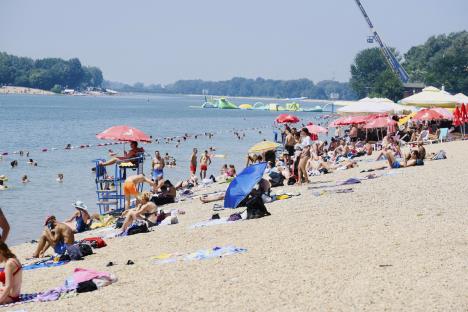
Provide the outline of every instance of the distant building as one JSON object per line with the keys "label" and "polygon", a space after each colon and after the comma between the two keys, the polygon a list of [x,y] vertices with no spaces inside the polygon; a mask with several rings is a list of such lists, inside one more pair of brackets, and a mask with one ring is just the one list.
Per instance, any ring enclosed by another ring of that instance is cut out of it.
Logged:
{"label": "distant building", "polygon": [[423,83],[417,82],[414,82],[410,83],[405,83],[403,84],[404,88],[403,98],[405,98],[412,95],[420,92],[425,88],[425,84]]}
{"label": "distant building", "polygon": [[73,95],[75,92],[75,90],[73,89],[64,89],[63,92],[63,94],[69,95]]}

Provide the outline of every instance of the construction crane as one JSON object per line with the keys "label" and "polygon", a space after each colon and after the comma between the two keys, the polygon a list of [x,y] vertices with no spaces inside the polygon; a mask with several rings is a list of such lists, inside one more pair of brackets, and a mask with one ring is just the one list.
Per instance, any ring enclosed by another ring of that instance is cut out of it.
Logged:
{"label": "construction crane", "polygon": [[388,64],[392,70],[404,84],[409,82],[409,75],[396,58],[388,47],[384,43],[375,29],[361,2],[360,0],[355,0],[355,1],[366,21],[370,29],[372,36],[368,37],[367,40],[368,43],[373,43],[374,39],[378,43],[381,51]]}

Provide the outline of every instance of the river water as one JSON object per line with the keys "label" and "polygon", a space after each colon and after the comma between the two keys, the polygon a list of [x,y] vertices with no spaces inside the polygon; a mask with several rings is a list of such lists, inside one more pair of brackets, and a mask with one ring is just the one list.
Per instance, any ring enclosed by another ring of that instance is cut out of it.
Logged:
{"label": "river water", "polygon": [[[251,110],[196,109],[189,106],[199,106],[203,101],[202,96],[161,95],[125,95],[110,97],[7,95],[0,95],[0,153],[7,153],[0,162],[0,174],[8,177],[8,190],[0,192],[0,205],[12,228],[8,244],[15,244],[35,239],[40,234],[43,221],[47,215],[53,214],[60,220],[67,218],[74,212],[72,204],[75,200],[85,201],[91,212],[97,212],[94,175],[91,171],[92,160],[98,158],[108,158],[108,148],[121,154],[124,145],[100,147],[95,145],[106,142],[96,139],[96,134],[111,126],[125,124],[135,127],[156,138],[211,132],[215,134],[212,139],[202,136],[183,141],[179,147],[174,144],[142,144],[146,151],[152,155],[156,149],[163,154],[168,153],[177,160],[177,167],[165,169],[165,177],[175,182],[187,177],[191,150],[196,146],[200,152],[214,146],[217,154],[224,154],[226,158],[215,158],[207,173],[216,175],[223,163],[234,164],[238,170],[243,168],[248,147],[264,139],[273,140],[272,123],[278,112]],[[324,122],[315,113],[297,113],[303,121]],[[38,167],[27,164],[28,157],[13,153],[21,150],[28,151]],[[245,139],[238,140],[233,133],[234,128],[246,133]],[[255,103],[255,99],[233,99],[234,104]],[[63,149],[68,143],[73,146],[92,145],[88,148]],[[59,184],[56,180],[58,173],[64,173],[64,182]],[[22,175],[27,175],[31,183],[21,184]],[[9,164],[13,160],[18,160],[18,166],[12,169]],[[149,158],[147,158],[144,172],[149,173]],[[307,103],[313,107],[319,103]]]}

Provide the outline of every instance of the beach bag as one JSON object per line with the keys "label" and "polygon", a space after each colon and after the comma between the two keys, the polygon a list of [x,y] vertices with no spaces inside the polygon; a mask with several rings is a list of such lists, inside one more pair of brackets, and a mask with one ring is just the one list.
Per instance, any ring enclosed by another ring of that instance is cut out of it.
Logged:
{"label": "beach bag", "polygon": [[283,185],[284,178],[282,174],[275,172],[271,172],[269,175],[270,179],[271,187],[283,186],[284,184]]}
{"label": "beach bag", "polygon": [[81,260],[83,259],[83,255],[77,243],[73,245],[67,246],[66,251],[67,255],[69,256],[71,260]]}
{"label": "beach bag", "polygon": [[145,233],[149,232],[148,227],[146,223],[142,223],[144,224],[132,225],[127,231],[127,235],[132,235],[141,233]]}
{"label": "beach bag", "polygon": [[117,229],[118,229],[122,227],[125,219],[126,218],[120,217],[116,220],[115,227]]}
{"label": "beach bag", "polygon": [[91,280],[87,280],[89,281],[85,281],[78,284],[76,290],[77,293],[81,293],[93,291],[98,289],[96,284]]}
{"label": "beach bag", "polygon": [[289,185],[293,185],[297,182],[296,181],[295,177],[290,177],[288,180],[287,184]]}
{"label": "beach bag", "polygon": [[90,244],[91,243],[79,243],[78,246],[83,257],[93,254],[92,248]]}
{"label": "beach bag", "polygon": [[253,196],[246,202],[247,210],[247,218],[245,219],[251,219],[262,218],[262,217],[271,215],[267,210],[265,206],[261,197],[259,196]]}
{"label": "beach bag", "polygon": [[233,213],[235,214],[231,214],[229,218],[228,217],[227,221],[234,221],[241,220],[242,218],[240,213]]}
{"label": "beach bag", "polygon": [[107,245],[103,239],[99,237],[89,237],[91,238],[86,238],[81,241],[85,242],[89,242],[93,248],[101,248],[107,246]]}
{"label": "beach bag", "polygon": [[442,150],[438,151],[432,158],[432,160],[440,160],[448,158],[446,156],[446,152]]}

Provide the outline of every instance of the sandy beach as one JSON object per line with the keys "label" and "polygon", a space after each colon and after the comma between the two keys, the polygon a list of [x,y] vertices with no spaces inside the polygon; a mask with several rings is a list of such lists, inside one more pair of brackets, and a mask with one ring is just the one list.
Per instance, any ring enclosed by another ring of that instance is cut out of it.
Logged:
{"label": "sandy beach", "polygon": [[30,88],[26,87],[8,86],[3,86],[1,87],[0,88],[0,94],[19,94],[40,95],[56,95],[56,93],[40,89]]}
{"label": "sandy beach", "polygon": [[[5,308],[0,311],[22,310],[31,311],[316,311],[468,311],[468,276],[467,272],[468,246],[467,196],[468,167],[465,163],[468,150],[467,142],[456,142],[427,145],[428,153],[444,149],[449,157],[445,160],[429,161],[423,166],[375,172],[385,176],[350,186],[355,192],[343,194],[327,193],[316,197],[308,187],[331,184],[350,177],[364,177],[360,170],[382,166],[387,163],[362,161],[357,168],[312,178],[312,183],[306,186],[280,187],[273,190],[300,192],[300,196],[267,204],[271,216],[260,219],[193,229],[189,225],[211,218],[212,204],[203,205],[199,200],[181,202],[164,207],[183,209],[187,214],[179,216],[179,224],[157,227],[150,233],[106,240],[108,246],[79,262],[73,262],[59,267],[24,271],[22,293],[37,292],[60,286],[76,267],[113,272],[118,278],[118,282],[100,290],[49,303],[31,303]],[[225,245],[233,245],[246,248],[248,252],[216,259],[162,264],[154,264],[153,257],[163,253],[184,253]],[[25,244],[12,248],[22,260],[33,253],[35,245]],[[228,216],[234,211],[228,209],[220,212],[221,216]],[[224,188],[220,185],[211,187],[207,191]],[[134,261],[135,265],[124,265],[130,259]],[[111,260],[117,265],[105,267]]]}

